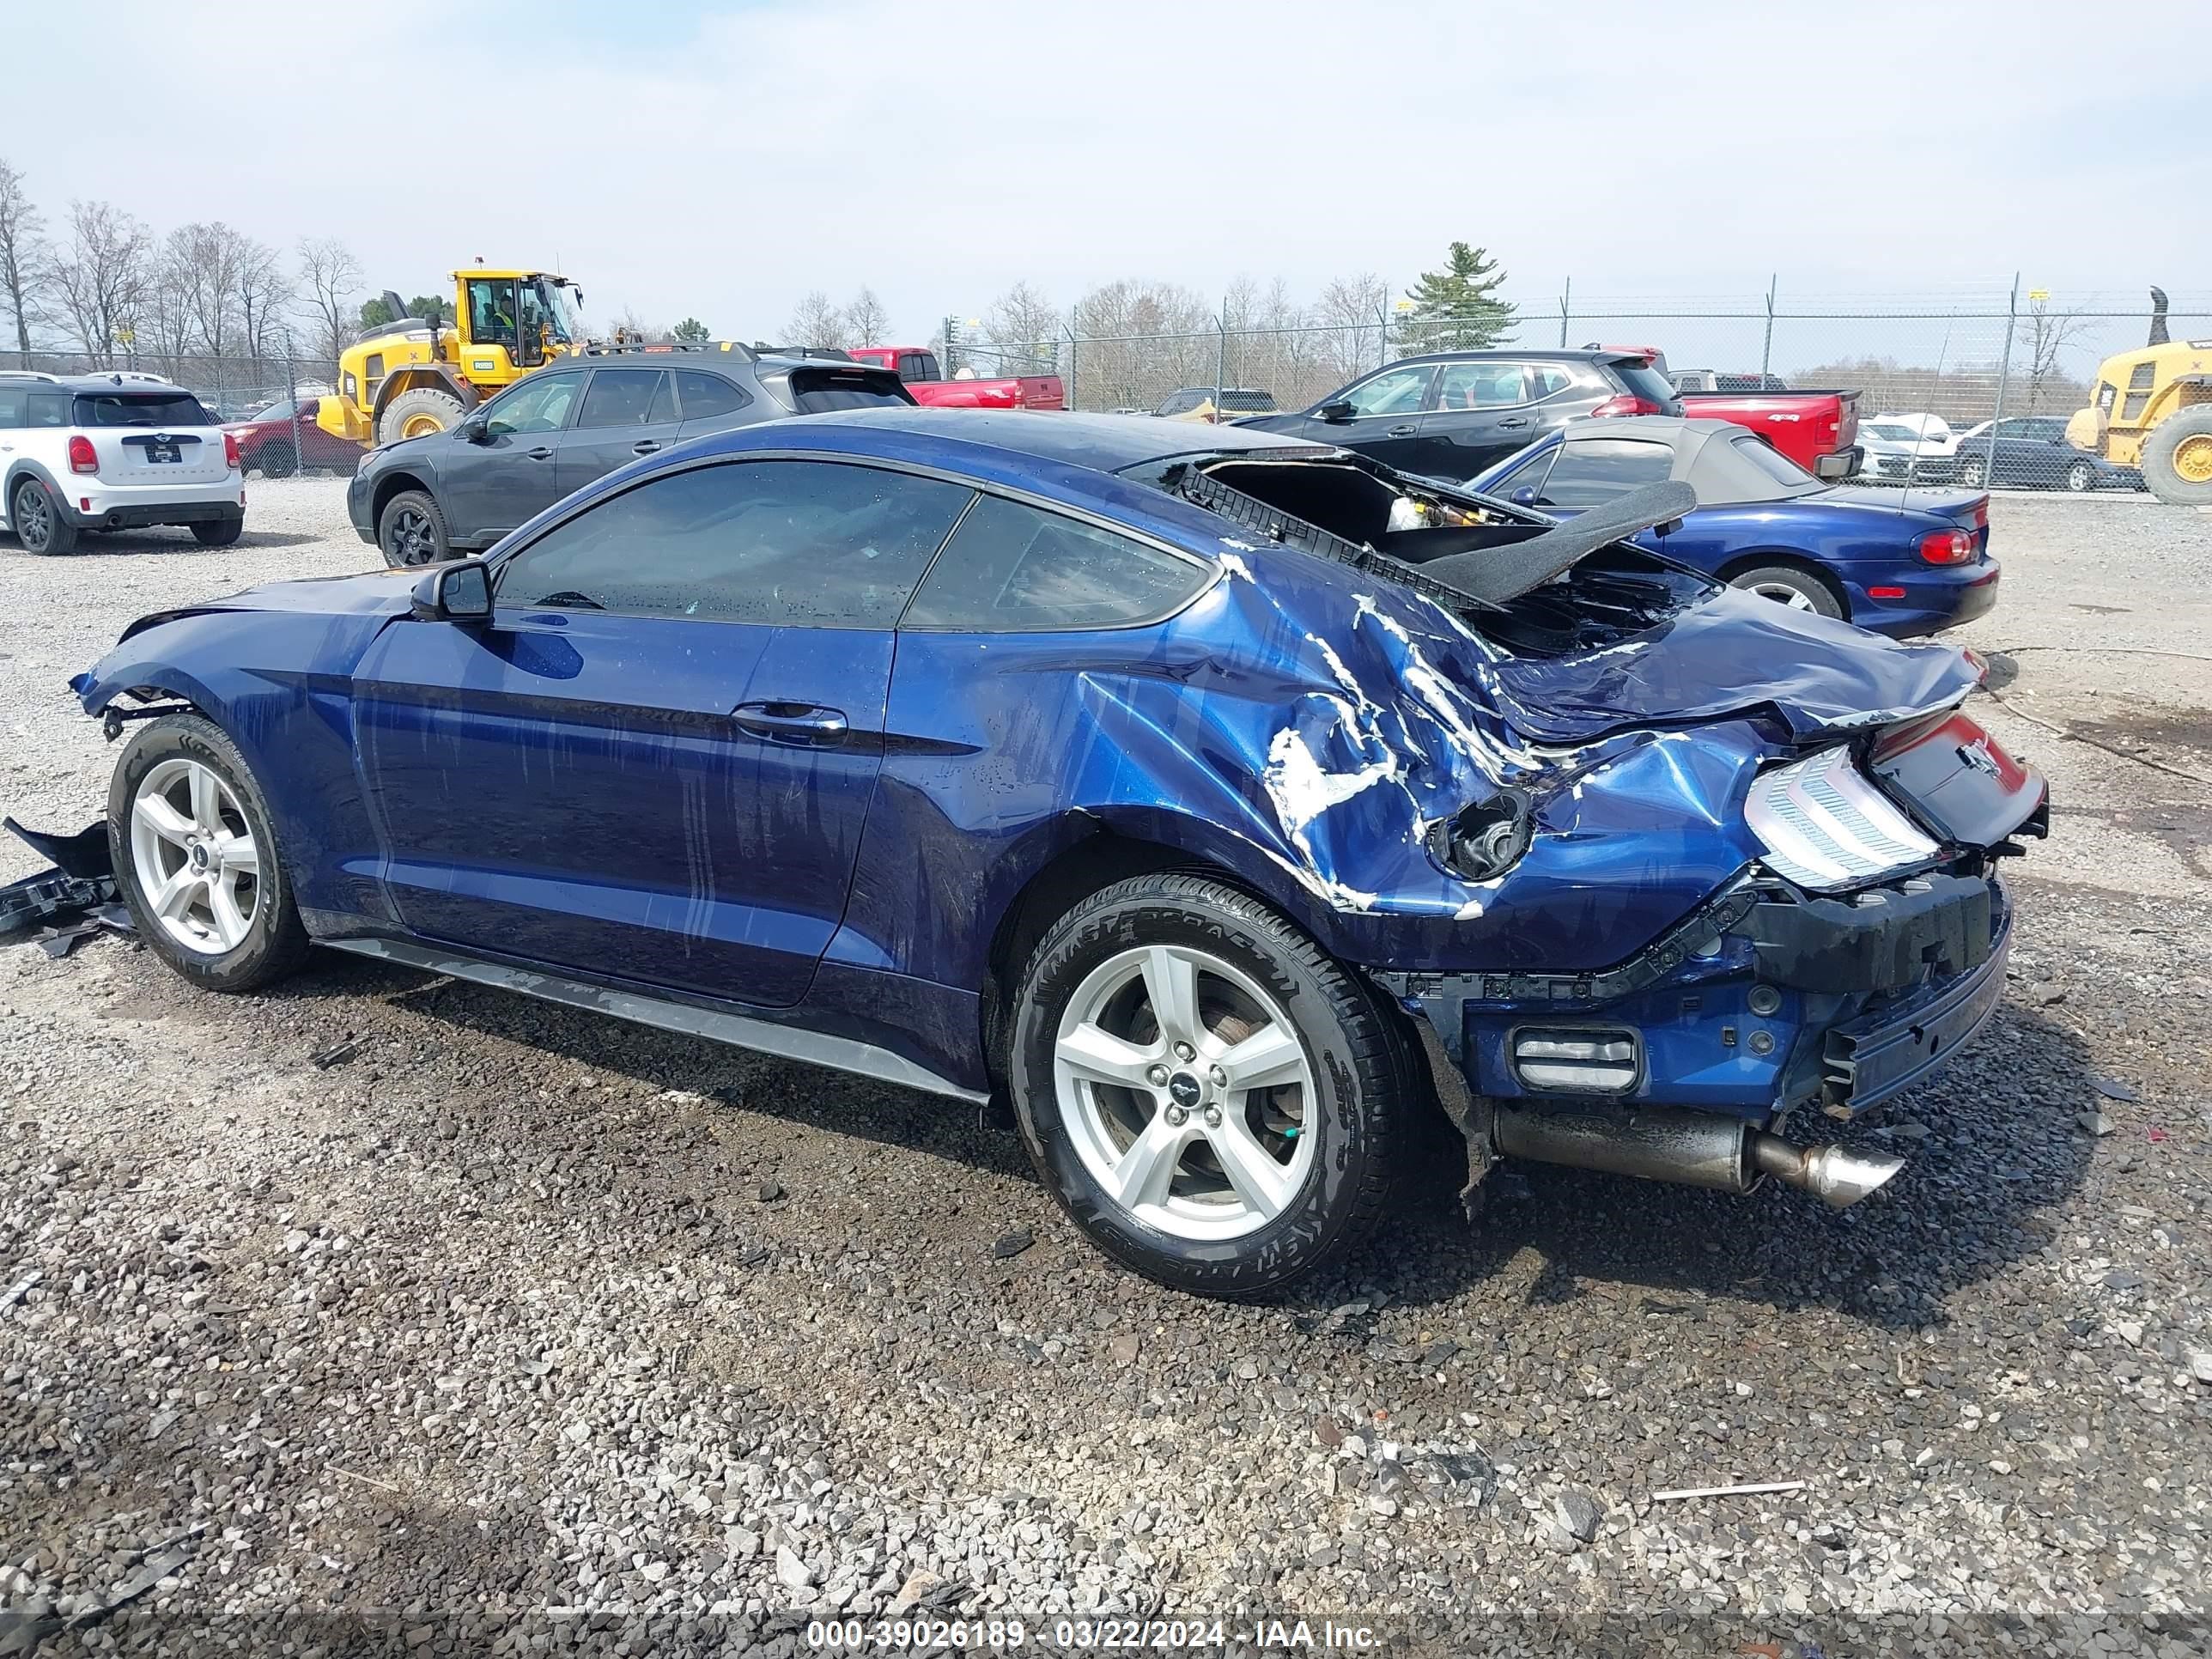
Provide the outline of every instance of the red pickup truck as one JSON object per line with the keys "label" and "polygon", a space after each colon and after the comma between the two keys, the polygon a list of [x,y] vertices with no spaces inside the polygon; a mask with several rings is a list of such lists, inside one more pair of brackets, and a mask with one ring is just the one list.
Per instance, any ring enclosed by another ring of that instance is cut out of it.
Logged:
{"label": "red pickup truck", "polygon": [[929,406],[1060,410],[1066,407],[1063,384],[1057,374],[1026,375],[993,379],[945,379],[936,355],[927,347],[868,345],[852,348],[848,354],[854,361],[895,371],[918,404]]}
{"label": "red pickup truck", "polygon": [[1857,391],[1789,388],[1772,374],[1725,374],[1706,370],[1674,372],[1671,377],[1686,417],[1728,421],[1756,433],[1784,455],[1825,480],[1838,481],[1856,471]]}

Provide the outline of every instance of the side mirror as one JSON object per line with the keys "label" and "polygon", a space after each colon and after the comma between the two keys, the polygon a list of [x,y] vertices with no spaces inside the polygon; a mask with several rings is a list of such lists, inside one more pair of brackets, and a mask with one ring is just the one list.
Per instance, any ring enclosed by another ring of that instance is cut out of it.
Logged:
{"label": "side mirror", "polygon": [[1513,491],[1510,498],[1515,504],[1528,507],[1536,506],[1538,500],[1538,491],[1534,485],[1524,485]]}
{"label": "side mirror", "polygon": [[482,416],[473,416],[461,422],[458,428],[460,436],[471,444],[481,445],[489,441],[489,434],[486,418]]}
{"label": "side mirror", "polygon": [[1349,421],[1354,415],[1354,407],[1349,401],[1339,400],[1319,405],[1315,413],[1322,421],[1332,423],[1339,423]]}
{"label": "side mirror", "polygon": [[491,617],[493,607],[489,568],[482,560],[467,560],[440,564],[421,578],[412,590],[410,608],[415,619],[465,623],[484,623]]}

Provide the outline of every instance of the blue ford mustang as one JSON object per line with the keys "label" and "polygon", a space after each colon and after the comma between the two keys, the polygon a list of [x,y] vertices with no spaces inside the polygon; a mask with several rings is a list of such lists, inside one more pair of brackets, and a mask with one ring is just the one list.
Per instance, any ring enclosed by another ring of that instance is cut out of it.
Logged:
{"label": "blue ford mustang", "polygon": [[1948,1059],[1999,998],[2009,916],[1994,861],[2043,824],[2044,788],[1959,710],[1976,677],[1956,650],[1901,644],[1729,590],[1622,539],[1685,511],[1688,492],[1664,483],[1562,526],[1274,434],[1114,417],[890,409],[846,412],[718,434],[617,471],[536,517],[479,560],[269,586],[143,618],[73,687],[123,745],[108,799],[108,851],[139,932],[186,979],[226,991],[270,984],[317,942],[975,1102],[1004,1090],[1044,1182],[1101,1248],[1162,1281],[1216,1295],[1257,1296],[1338,1256],[1385,1212],[1413,1115],[1440,1104],[1468,1138],[1468,1193],[1502,1155],[1748,1191],[1765,1175],[1848,1203],[1898,1166],[1777,1133],[1793,1108],[1857,1114]]}
{"label": "blue ford mustang", "polygon": [[1900,638],[1927,635],[1980,616],[1996,603],[2000,567],[1988,554],[1987,494],[1980,489],[1893,489],[1825,483],[1741,428],[1716,421],[1648,416],[1575,423],[1477,477],[1469,487],[1561,516],[1609,503],[1644,483],[1670,478],[1691,484],[1698,506],[1664,532],[1640,532],[1638,543],[1765,597]]}

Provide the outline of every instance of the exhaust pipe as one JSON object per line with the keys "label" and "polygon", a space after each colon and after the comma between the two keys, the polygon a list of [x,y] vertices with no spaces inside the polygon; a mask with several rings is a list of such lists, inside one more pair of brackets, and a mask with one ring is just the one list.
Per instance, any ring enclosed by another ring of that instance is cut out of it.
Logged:
{"label": "exhaust pipe", "polygon": [[1903,1159],[1862,1153],[1833,1144],[1804,1148],[1741,1122],[1711,1115],[1657,1107],[1620,1114],[1580,1110],[1540,1111],[1497,1103],[1493,1111],[1493,1133],[1498,1150],[1507,1156],[1747,1194],[1767,1175],[1814,1194],[1836,1209],[1846,1208],[1885,1184],[1905,1167]]}

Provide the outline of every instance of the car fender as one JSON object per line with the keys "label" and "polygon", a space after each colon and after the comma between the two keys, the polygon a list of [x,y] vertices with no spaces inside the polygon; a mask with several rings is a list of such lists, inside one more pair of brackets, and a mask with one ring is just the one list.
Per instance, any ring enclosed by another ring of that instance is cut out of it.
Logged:
{"label": "car fender", "polygon": [[57,501],[64,514],[75,522],[82,517],[70,499],[66,489],[58,483],[51,470],[40,463],[27,458],[19,458],[9,465],[3,477],[0,477],[0,521],[10,522],[8,509],[21,481],[27,477],[34,477],[42,483]]}

